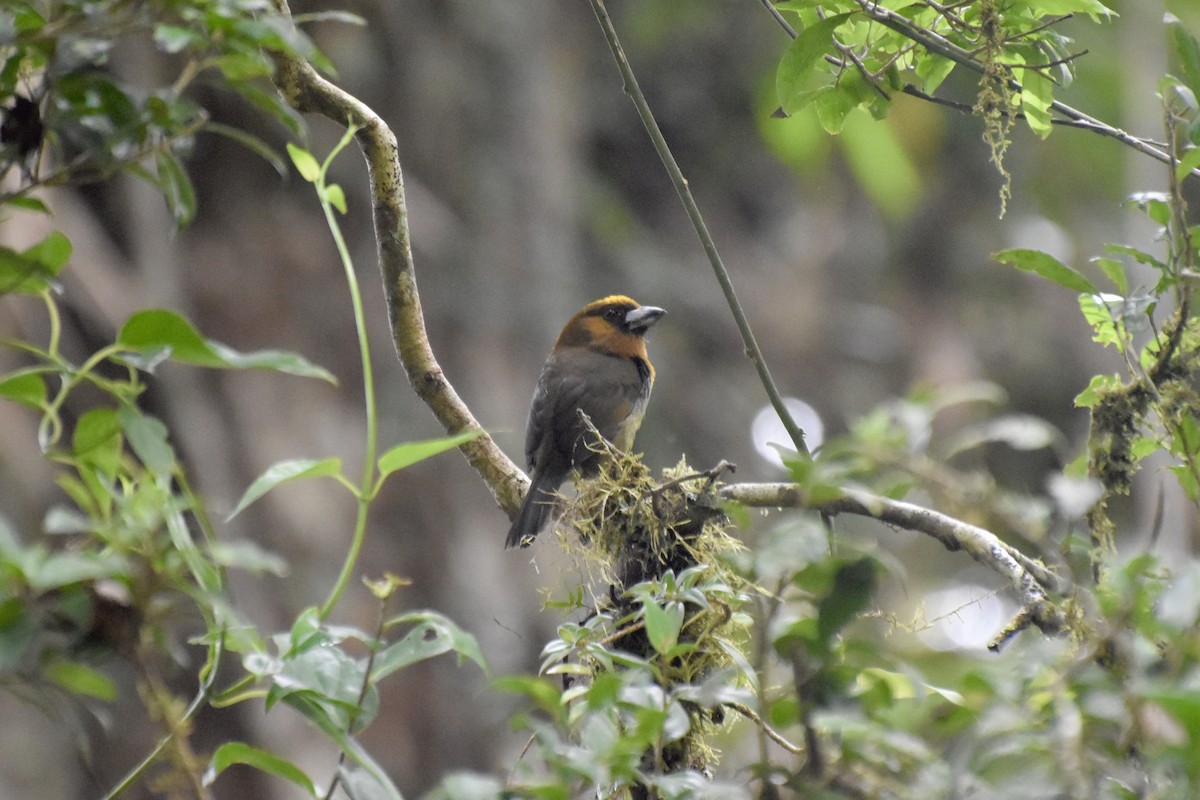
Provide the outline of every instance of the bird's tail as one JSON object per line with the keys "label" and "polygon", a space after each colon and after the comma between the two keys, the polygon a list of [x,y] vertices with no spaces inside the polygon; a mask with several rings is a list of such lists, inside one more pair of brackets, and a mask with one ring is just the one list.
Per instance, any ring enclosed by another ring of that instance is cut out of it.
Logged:
{"label": "bird's tail", "polygon": [[557,499],[557,485],[541,476],[535,476],[534,481],[523,501],[510,529],[505,544],[505,548],[527,547],[536,537],[545,525],[555,508]]}

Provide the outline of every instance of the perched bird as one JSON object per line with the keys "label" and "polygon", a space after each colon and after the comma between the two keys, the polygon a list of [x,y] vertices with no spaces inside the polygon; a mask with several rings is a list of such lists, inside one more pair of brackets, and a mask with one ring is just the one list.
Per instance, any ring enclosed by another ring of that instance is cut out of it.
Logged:
{"label": "perched bird", "polygon": [[595,469],[601,454],[589,447],[590,431],[580,412],[584,413],[602,436],[622,451],[630,449],[644,413],[656,374],[647,354],[645,334],[666,312],[655,306],[641,306],[626,296],[614,295],[595,301],[576,313],[562,330],[547,359],[535,391],[528,418],[526,438],[526,456],[532,483],[507,536],[506,547],[527,546],[539,533],[554,509],[557,490],[574,468],[584,473]]}

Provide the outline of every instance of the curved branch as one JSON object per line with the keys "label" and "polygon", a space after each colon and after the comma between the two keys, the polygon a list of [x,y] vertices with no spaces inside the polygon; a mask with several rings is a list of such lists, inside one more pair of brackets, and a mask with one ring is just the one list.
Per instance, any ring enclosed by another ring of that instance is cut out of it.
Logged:
{"label": "curved branch", "polygon": [[[285,53],[275,52],[274,83],[288,103],[299,112],[319,114],[338,124],[353,124],[359,128],[356,138],[367,163],[379,263],[396,352],[418,397],[427,404],[447,432],[452,435],[467,431],[481,431],[481,435],[459,447],[488,486],[498,505],[512,517],[528,485],[528,479],[486,433],[444,375],[429,344],[416,283],[415,265],[411,248],[402,173],[395,135],[382,119],[364,103],[320,76],[308,62]],[[291,18],[287,0],[274,0],[277,11]]]}
{"label": "curved branch", "polygon": [[996,650],[1023,628],[1033,623],[1046,634],[1059,634],[1067,628],[1067,616],[1048,599],[1047,591],[1061,595],[1071,591],[1069,582],[999,539],[990,531],[927,508],[854,489],[842,489],[838,497],[820,502],[810,502],[802,486],[792,483],[760,483],[724,485],[718,492],[719,498],[749,506],[805,508],[833,516],[844,513],[867,517],[932,536],[952,551],[962,550],[978,562],[1006,578],[1022,604],[1022,609],[989,646]]}

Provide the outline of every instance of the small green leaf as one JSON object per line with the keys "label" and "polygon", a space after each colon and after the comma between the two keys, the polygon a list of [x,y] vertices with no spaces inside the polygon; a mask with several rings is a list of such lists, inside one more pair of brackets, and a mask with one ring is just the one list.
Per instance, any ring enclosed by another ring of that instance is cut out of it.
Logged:
{"label": "small green leaf", "polygon": [[110,478],[114,476],[119,468],[122,448],[122,441],[121,425],[116,411],[109,408],[95,408],[84,413],[77,423],[72,436],[72,450],[81,463],[91,466]]}
{"label": "small green leaf", "polygon": [[1162,192],[1136,192],[1129,197],[1128,203],[1145,212],[1149,218],[1160,225],[1165,227],[1169,224],[1171,216],[1170,201],[1168,195]]}
{"label": "small green leaf", "polygon": [[105,675],[83,664],[69,661],[55,661],[45,666],[45,673],[52,681],[70,692],[95,698],[103,701],[110,702],[116,699],[116,688],[113,682]]}
{"label": "small green leaf", "polygon": [[305,790],[311,797],[317,797],[318,793],[313,783],[301,769],[291,762],[277,755],[241,742],[228,742],[221,745],[212,756],[209,769],[204,776],[204,785],[209,785],[227,768],[236,764],[246,765],[289,781]]}
{"label": "small green leaf", "polygon": [[216,368],[241,368],[268,369],[304,377],[316,377],[336,385],[336,379],[326,370],[313,364],[296,354],[273,350],[242,353],[218,342],[204,339],[186,319],[170,310],[150,309],[135,313],[126,321],[117,337],[117,344],[148,357],[160,358],[163,348],[170,348],[171,359],[197,366]]}
{"label": "small green leaf", "polygon": [[397,471],[444,452],[453,449],[482,435],[483,431],[476,430],[461,433],[450,437],[399,444],[392,447],[381,456],[378,462],[380,473],[380,480]]}
{"label": "small green leaf", "polygon": [[1177,17],[1169,13],[1164,16],[1164,23],[1168,26],[1171,47],[1180,76],[1191,91],[1200,97],[1200,44]]}
{"label": "small green leaf", "polygon": [[157,181],[177,228],[184,229],[193,219],[196,212],[196,199],[194,187],[190,178],[175,154],[169,151],[161,151],[156,155]]}
{"label": "small green leaf", "polygon": [[1037,274],[1064,287],[1080,293],[1094,294],[1098,291],[1085,277],[1047,253],[1029,249],[1009,249],[992,254],[993,258],[1002,263]]}
{"label": "small green leaf", "polygon": [[684,621],[685,611],[683,604],[672,600],[662,607],[653,598],[647,597],[643,599],[644,616],[647,635],[652,645],[658,653],[665,654],[676,644]]}
{"label": "small green leaf", "polygon": [[252,483],[234,509],[225,520],[228,521],[269,491],[283,484],[303,478],[333,476],[339,475],[341,471],[341,462],[339,458],[331,457],[320,460],[304,459],[285,460],[272,465]]}
{"label": "small green leaf", "polygon": [[1186,151],[1176,166],[1176,179],[1181,181],[1191,173],[1195,169],[1200,168],[1200,147],[1193,147]]}
{"label": "small green leaf", "polygon": [[461,664],[463,658],[470,659],[486,672],[489,666],[476,639],[447,617],[437,612],[427,610],[406,613],[389,619],[384,625],[385,631],[398,625],[417,624],[403,639],[387,648],[377,656],[371,679],[378,680],[399,669],[442,653],[454,651],[458,656]]}
{"label": "small green leaf", "polygon": [[0,396],[36,410],[42,409],[46,402],[46,386],[40,370],[34,369],[16,371],[0,377]]}
{"label": "small green leaf", "polygon": [[52,275],[57,275],[69,260],[73,250],[72,244],[66,236],[59,231],[51,231],[46,237],[36,244],[24,251],[24,255],[38,262]]}
{"label": "small green leaf", "polygon": [[922,79],[921,88],[927,93],[932,94],[950,74],[956,65],[953,60],[932,54],[926,54],[917,62],[915,70],[918,77]]}
{"label": "small green leaf", "polygon": [[11,197],[4,202],[8,205],[24,210],[39,213],[50,214],[50,210],[42,200],[33,197],[25,196]]}
{"label": "small green leaf", "polygon": [[1094,18],[1108,18],[1117,16],[1115,12],[1110,9],[1098,0],[1020,0],[1019,5],[1027,7],[1039,17],[1066,15],[1081,13],[1087,14]]}
{"label": "small green leaf", "polygon": [[320,164],[310,152],[290,142],[286,144],[288,153],[301,176],[308,182],[316,182],[320,176],[321,172]]}
{"label": "small green leaf", "polygon": [[869,557],[865,557],[840,565],[833,577],[833,584],[829,593],[818,602],[818,634],[822,642],[826,642],[864,609],[869,603],[876,584],[877,563]]}
{"label": "small green leaf", "polygon": [[156,26],[154,33],[154,40],[156,45],[161,51],[171,54],[178,53],[200,41],[200,35],[191,29],[180,26],[163,24]]}
{"label": "small green leaf", "polygon": [[1097,264],[1107,277],[1114,285],[1120,294],[1124,295],[1128,293],[1128,280],[1124,264],[1115,260],[1102,257],[1097,257],[1092,259],[1093,263]]}
{"label": "small green leaf", "polygon": [[27,294],[37,294],[45,290],[66,264],[72,252],[71,242],[60,231],[52,231],[43,240],[19,253],[7,247],[0,247],[0,295],[11,292]]}
{"label": "small green leaf", "polygon": [[1050,108],[1053,102],[1053,84],[1040,70],[1024,69],[1022,78],[1021,107],[1030,129],[1042,139],[1046,139],[1052,131]]}
{"label": "small green leaf", "polygon": [[1094,408],[1100,401],[1104,395],[1113,390],[1119,389],[1122,385],[1121,376],[1115,375],[1097,375],[1092,378],[1086,388],[1074,400],[1075,407],[1084,408]]}
{"label": "small green leaf", "polygon": [[128,319],[118,334],[117,344],[135,351],[156,351],[168,346],[174,359],[199,366],[218,367],[225,365],[222,359],[217,356],[191,324],[181,316],[171,311],[159,309],[150,309],[137,312]]}
{"label": "small green leaf", "polygon": [[831,38],[836,29],[849,17],[849,12],[832,16],[808,27],[793,41],[782,57],[776,73],[776,87],[780,105],[787,114],[794,114],[812,99],[812,87],[810,83],[815,68],[825,53],[832,47]]}
{"label": "small green leaf", "polygon": [[1104,245],[1104,249],[1110,253],[1126,255],[1132,258],[1138,263],[1153,267],[1157,269],[1166,271],[1167,267],[1164,263],[1148,253],[1137,248],[1126,245],[1109,243]]}
{"label": "small green leaf", "polygon": [[160,476],[169,476],[173,470],[176,462],[175,452],[167,440],[168,434],[166,426],[159,420],[130,407],[122,407],[118,413],[119,422],[127,440],[134,452],[150,472]]}
{"label": "small green leaf", "polygon": [[328,203],[343,215],[347,214],[347,206],[344,192],[339,184],[328,184],[325,188],[325,197]]}
{"label": "small green leaf", "polygon": [[42,593],[85,581],[119,576],[127,573],[128,566],[124,559],[114,554],[81,553],[65,551],[46,555],[25,565],[26,569],[26,578],[31,588]]}
{"label": "small green leaf", "polygon": [[232,542],[216,542],[212,544],[210,550],[213,560],[218,564],[226,567],[244,570],[255,573],[267,573],[282,577],[289,573],[286,561],[277,554],[266,551],[253,542],[245,541],[234,541]]}

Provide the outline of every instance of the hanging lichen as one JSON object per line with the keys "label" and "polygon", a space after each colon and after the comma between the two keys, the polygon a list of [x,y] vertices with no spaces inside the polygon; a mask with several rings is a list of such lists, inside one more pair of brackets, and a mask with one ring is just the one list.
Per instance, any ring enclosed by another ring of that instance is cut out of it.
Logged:
{"label": "hanging lichen", "polygon": [[996,167],[1003,181],[999,193],[1001,207],[1000,216],[1004,217],[1011,192],[1011,175],[1005,165],[1005,157],[1011,140],[1010,135],[1014,123],[1016,97],[1010,84],[1011,68],[999,60],[1003,53],[1004,37],[1001,14],[994,0],[982,0],[979,6],[981,50],[980,61],[984,69],[979,85],[979,91],[973,113],[983,121],[983,138],[990,151],[990,160]]}

